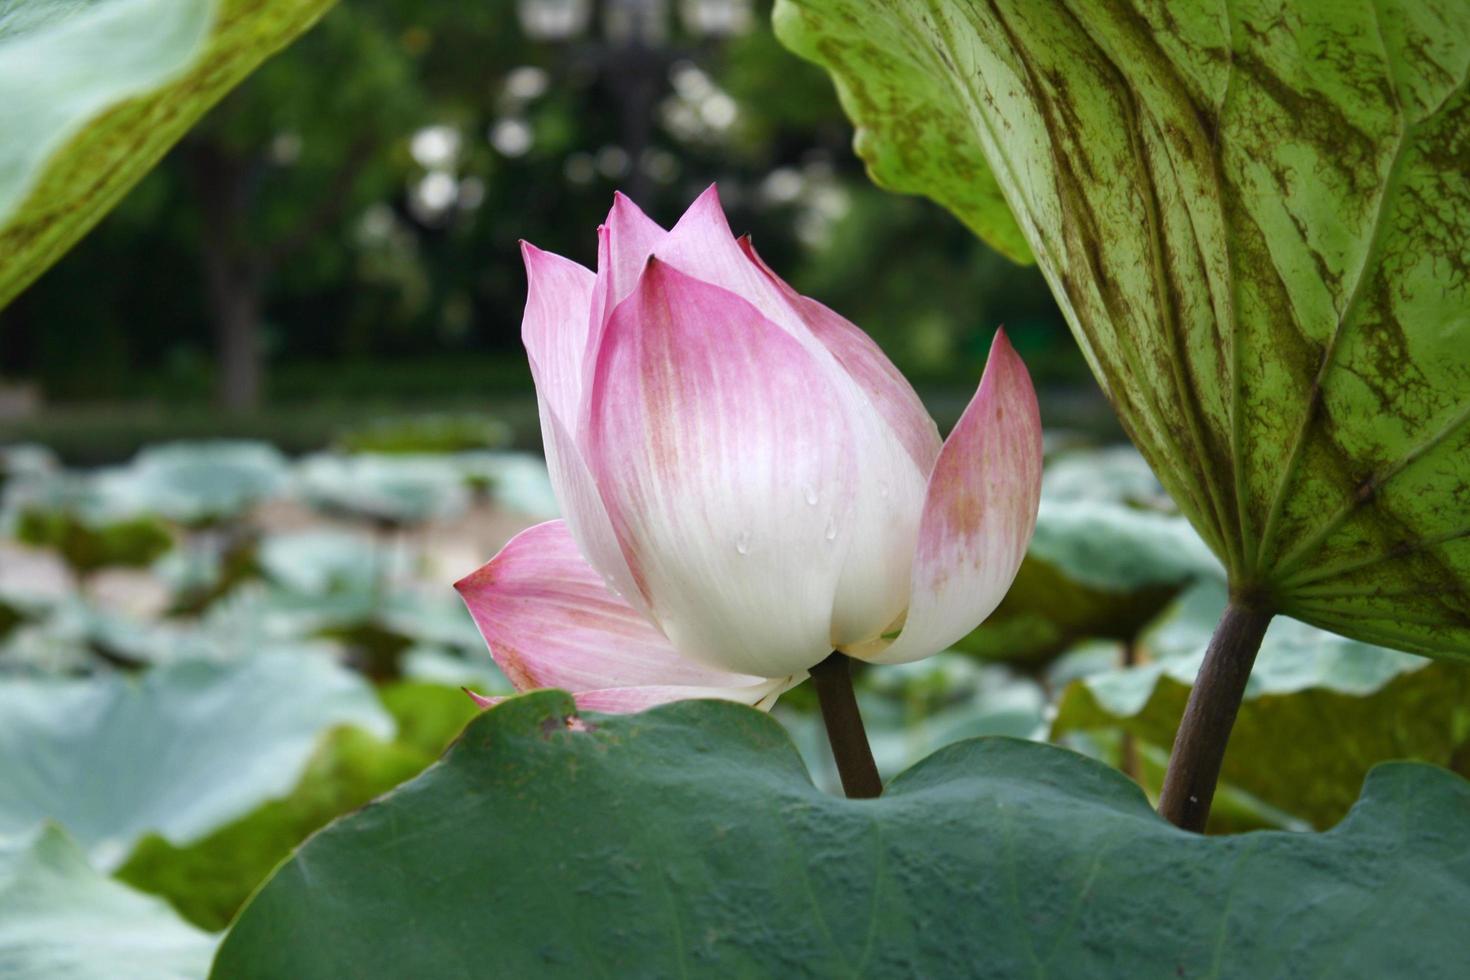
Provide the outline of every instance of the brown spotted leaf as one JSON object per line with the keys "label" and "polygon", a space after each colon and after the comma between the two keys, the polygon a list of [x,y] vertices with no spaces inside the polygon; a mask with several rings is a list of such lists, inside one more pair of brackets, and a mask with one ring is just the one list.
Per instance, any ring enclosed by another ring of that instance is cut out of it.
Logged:
{"label": "brown spotted leaf", "polygon": [[0,309],[62,255],[115,204],[209,108],[263,60],[313,24],[333,0],[35,0],[0,2]]}
{"label": "brown spotted leaf", "polygon": [[[960,202],[994,184],[1009,204],[1090,363],[1143,454],[1225,566],[1236,589],[1254,592],[1288,615],[1362,640],[1440,656],[1470,657],[1470,24],[1465,0],[1282,0],[1260,3],[1022,0],[891,2],[880,0],[780,0],[775,20],[785,43],[832,71],[859,128],[858,147],[886,184],[923,191],[968,218]],[[903,148],[923,145],[955,161],[912,164]]]}

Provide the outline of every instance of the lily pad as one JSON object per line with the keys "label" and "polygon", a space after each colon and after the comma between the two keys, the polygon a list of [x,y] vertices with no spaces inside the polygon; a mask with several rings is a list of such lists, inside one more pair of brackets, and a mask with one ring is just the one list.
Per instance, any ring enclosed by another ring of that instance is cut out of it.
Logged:
{"label": "lily pad", "polygon": [[527,453],[485,451],[458,453],[453,458],[471,488],[482,490],[501,507],[535,518],[552,519],[560,514],[545,460],[539,456]]}
{"label": "lily pad", "polygon": [[370,454],[344,456],[324,453],[309,457],[296,466],[297,489],[304,498],[322,509],[393,525],[410,525],[436,518],[451,517],[463,511],[469,502],[469,493],[461,473],[451,460],[441,456]]}
{"label": "lily pad", "polygon": [[16,838],[0,838],[0,975],[17,980],[194,980],[207,972],[217,938],[188,925],[163,901],[134,891],[92,870],[81,850],[59,827],[49,824]]}
{"label": "lily pad", "polygon": [[275,534],[262,539],[258,560],[266,577],[286,589],[304,595],[372,593],[406,571],[402,553],[389,542],[364,534],[332,529],[319,529]]}
{"label": "lily pad", "polygon": [[974,739],[940,751],[893,781],[879,800],[845,800],[815,789],[779,723],[752,708],[717,702],[680,702],[634,716],[586,716],[572,729],[573,699],[560,691],[511,698],[473,721],[443,761],[403,788],[319,832],[252,898],[219,949],[213,977],[561,976],[1024,975],[1454,977],[1466,959],[1463,911],[1470,899],[1464,842],[1470,831],[1470,782],[1435,767],[1399,763],[1375,769],[1350,817],[1332,832],[1206,837],[1181,831],[1158,818],[1136,786],[1108,767],[1056,747],[1004,738]]}
{"label": "lily pad", "polygon": [[18,482],[32,481],[49,477],[59,470],[59,461],[50,449],[40,445],[25,443],[0,445],[0,493],[4,492],[6,487]]}
{"label": "lily pad", "polygon": [[292,790],[324,732],[348,724],[386,738],[394,726],[363,679],[324,659],[265,653],[231,665],[186,661],[156,667],[135,678],[114,674],[76,680],[37,678],[0,678],[0,833],[21,832],[48,818],[62,824],[100,868],[111,869],[124,859],[141,836],[152,831],[175,843],[188,843]]}
{"label": "lily pad", "polygon": [[1315,2],[1302,0],[1256,5],[937,0],[921,4],[865,0],[778,0],[777,32],[792,49],[829,69],[858,128],[857,147],[881,181],[932,196],[1006,251],[1007,235],[974,220],[974,211],[1003,195],[1099,381],[1158,477],[1225,566],[1234,589],[1277,611],[1357,639],[1438,657],[1470,659],[1470,255],[1470,175],[1464,151],[1470,132],[1470,6],[1461,0]]}
{"label": "lily pad", "polygon": [[289,470],[285,457],[271,445],[258,442],[221,440],[204,442],[183,442],[148,448],[139,453],[127,467],[109,472],[103,477],[109,493],[126,503],[127,510],[158,515],[184,524],[204,525],[236,517],[247,509],[281,491],[287,485]]}
{"label": "lily pad", "polygon": [[0,160],[0,306],[4,306],[109,211],[206,110],[266,58],[310,26],[332,3],[327,0],[48,0],[0,5],[0,131],[5,134]]}
{"label": "lily pad", "polygon": [[[192,923],[210,930],[224,929],[250,894],[297,845],[333,818],[350,811],[420,772],[436,757],[398,743],[382,741],[356,728],[336,729],[320,743],[290,795],[271,801],[195,842],[179,845],[153,833],[143,838],[116,874],[120,880],[142,891],[164,896]],[[462,692],[454,691],[461,701],[470,702]]]}

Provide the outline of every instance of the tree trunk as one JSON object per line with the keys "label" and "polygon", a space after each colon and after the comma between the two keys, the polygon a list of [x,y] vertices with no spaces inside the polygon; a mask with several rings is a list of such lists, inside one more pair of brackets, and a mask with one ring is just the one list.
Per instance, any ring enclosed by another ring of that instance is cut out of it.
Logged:
{"label": "tree trunk", "polygon": [[190,160],[203,217],[201,250],[216,352],[218,403],[229,412],[242,414],[258,410],[264,373],[259,334],[263,280],[262,259],[251,250],[245,227],[250,195],[250,175],[248,163],[209,143],[196,143],[190,147]]}
{"label": "tree trunk", "polygon": [[259,409],[262,380],[262,361],[259,343],[260,282],[249,270],[230,263],[227,268],[209,273],[209,302],[213,322],[217,355],[217,397],[221,406],[231,413],[242,414],[254,412]]}

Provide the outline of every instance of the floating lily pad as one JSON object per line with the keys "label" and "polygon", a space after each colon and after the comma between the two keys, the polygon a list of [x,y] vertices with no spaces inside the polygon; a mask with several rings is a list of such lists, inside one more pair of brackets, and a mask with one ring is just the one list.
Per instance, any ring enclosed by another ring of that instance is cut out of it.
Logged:
{"label": "floating lily pad", "polygon": [[11,839],[0,838],[0,975],[13,980],[195,980],[207,972],[217,938],[186,924],[164,901],[132,890],[92,870],[80,848],[52,823]]}
{"label": "floating lily pad", "polygon": [[457,515],[468,505],[469,494],[460,471],[451,460],[440,456],[364,454],[350,456],[318,454],[302,461],[295,470],[298,491],[306,500],[326,510],[390,524],[404,525]]}
{"label": "floating lily pad", "polygon": [[255,441],[218,441],[174,443],[145,449],[126,467],[103,475],[107,493],[124,502],[127,510],[153,514],[189,525],[209,524],[236,517],[250,507],[284,490],[290,473],[285,457],[272,446]]}
{"label": "floating lily pad", "polygon": [[135,678],[114,674],[76,680],[37,678],[0,678],[0,833],[22,832],[47,818],[61,823],[102,869],[117,866],[143,834],[154,832],[176,843],[188,843],[247,813],[265,801],[285,795],[295,785],[321,736],[331,728],[351,724],[384,738],[391,734],[393,725],[362,678],[320,658],[263,654],[234,664],[182,662],[156,667]]}
{"label": "floating lily pad", "polygon": [[534,518],[549,519],[557,517],[560,511],[543,457],[526,453],[496,452],[466,452],[455,455],[454,461],[471,487],[480,490],[502,507]]}

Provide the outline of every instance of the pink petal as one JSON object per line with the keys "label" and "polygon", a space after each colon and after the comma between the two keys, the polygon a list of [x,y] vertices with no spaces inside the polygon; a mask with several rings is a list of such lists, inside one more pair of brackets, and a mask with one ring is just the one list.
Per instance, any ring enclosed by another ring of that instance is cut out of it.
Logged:
{"label": "pink petal", "polygon": [[873,340],[859,328],[822,304],[798,293],[780,278],[757,254],[749,237],[744,235],[738,243],[749,260],[779,290],[819,341],[827,348],[865,394],[892,430],[922,473],[930,473],[940,451],[941,441],[936,425],[914,389]]}
{"label": "pink petal", "polygon": [[496,705],[506,699],[500,696],[486,696],[473,691],[466,687],[460,688],[474,703],[474,704],[482,709],[487,709]]}
{"label": "pink petal", "polygon": [[667,235],[653,250],[657,258],[691,277],[729,290],[757,308],[763,316],[786,330],[805,344],[812,345],[814,341],[802,319],[783,294],[758,267],[751,262],[732,234],[720,203],[716,186],[712,184],[692,203]]}
{"label": "pink petal", "polygon": [[909,399],[919,416],[910,415],[910,405],[894,412],[895,420],[905,429],[902,435],[884,415],[895,406],[881,402],[842,360],[843,355],[870,373],[887,359],[866,339],[865,358],[857,355],[859,331],[832,315],[814,323],[794,301],[801,297],[752,259],[731,233],[713,185],[694,201],[653,254],[686,275],[733,292],[796,340],[830,378],[833,400],[841,406],[854,445],[858,480],[852,510],[840,528],[848,552],[832,610],[830,640],[841,645],[878,635],[907,604],[909,572],[924,495],[925,478],[937,453],[938,434],[911,390],[901,396],[890,381],[879,386],[884,399]]}
{"label": "pink petal", "polygon": [[569,260],[522,241],[521,248],[528,279],[527,300],[522,323],[522,340],[527,350],[539,397],[548,402],[552,411],[569,424],[576,420],[583,382],[583,357],[586,350],[590,308],[595,278],[589,270]]}
{"label": "pink petal", "polygon": [[619,540],[640,576],[657,622],[680,652],[724,669],[771,678],[795,674],[824,658],[831,648],[831,611],[853,529],[851,515],[858,475],[847,409],[830,373],[804,347],[738,295],[697,280],[656,259],[650,261],[637,290],[614,311],[600,348],[589,398],[587,456]]}
{"label": "pink petal", "polygon": [[[613,205],[604,224],[598,230],[598,267],[591,309],[590,333],[586,340],[587,363],[583,378],[589,380],[595,353],[612,310],[632,292],[652,250],[665,239],[668,233],[644,214],[632,200],[620,192],[615,192]],[[585,417],[579,417],[568,424],[575,424],[573,431],[581,433]]]}
{"label": "pink petal", "polygon": [[[606,588],[599,576],[582,558],[563,521],[551,521],[531,528],[514,537],[494,559],[456,584],[497,664],[518,690],[557,686],[577,694],[617,689],[654,688],[648,698],[728,696],[754,703],[767,695],[768,680],[713,670],[682,657],[658,630]],[[695,694],[658,694],[675,691],[699,691]]]}
{"label": "pink petal", "polygon": [[570,433],[578,418],[584,378],[582,359],[587,345],[588,309],[594,282],[592,274],[580,265],[522,242],[528,277],[528,295],[521,331],[536,388],[544,449],[557,502],[582,550],[611,587],[627,597],[641,611],[648,609],[635,579],[623,555],[584,460]]}
{"label": "pink petal", "polygon": [[704,688],[685,686],[649,686],[601,689],[574,695],[577,706],[583,710],[607,713],[628,713],[679,700],[702,699],[732,700],[768,711],[781,694],[800,683],[806,677],[804,673],[793,677],[767,680],[746,687]]}
{"label": "pink petal", "polygon": [[603,321],[613,308],[633,291],[648,257],[668,233],[649,218],[631,199],[619,192],[615,192],[613,205],[603,226],[599,230],[598,279],[604,293]]}
{"label": "pink petal", "polygon": [[848,652],[881,664],[919,660],[949,646],[985,619],[1005,595],[1018,569],[1034,529],[1039,501],[1042,458],[1042,436],[1036,396],[1025,366],[1001,330],[997,333],[978,392],[943,446],[929,483],[913,567],[910,605],[900,636],[889,646],[870,644]]}
{"label": "pink petal", "polygon": [[602,578],[608,589],[626,601],[642,616],[651,617],[645,587],[629,563],[616,534],[583,452],[559,417],[550,410],[546,401],[538,396],[538,407],[545,456],[554,492],[570,534],[588,563]]}

